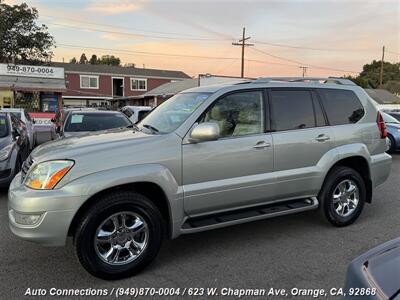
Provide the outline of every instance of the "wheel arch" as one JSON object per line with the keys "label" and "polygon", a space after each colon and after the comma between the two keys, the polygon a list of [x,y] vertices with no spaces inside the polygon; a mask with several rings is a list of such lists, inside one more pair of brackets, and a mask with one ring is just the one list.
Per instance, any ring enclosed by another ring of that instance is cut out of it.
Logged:
{"label": "wheel arch", "polygon": [[332,170],[338,166],[342,166],[352,168],[360,174],[364,180],[366,187],[367,191],[367,195],[366,202],[371,204],[372,200],[372,196],[373,190],[371,177],[371,173],[370,169],[369,164],[366,158],[360,155],[356,155],[343,158],[334,163],[330,168],[327,173],[324,180],[324,184]]}
{"label": "wheel arch", "polygon": [[140,182],[135,182],[118,185],[107,188],[97,192],[89,197],[80,207],[74,216],[69,227],[68,236],[73,236],[78,225],[80,221],[85,214],[94,204],[101,197],[107,194],[112,193],[116,191],[131,191],[139,193],[147,197],[159,210],[165,223],[168,237],[170,237],[172,233],[172,214],[170,205],[166,194],[162,188],[157,184],[153,182],[145,181]]}

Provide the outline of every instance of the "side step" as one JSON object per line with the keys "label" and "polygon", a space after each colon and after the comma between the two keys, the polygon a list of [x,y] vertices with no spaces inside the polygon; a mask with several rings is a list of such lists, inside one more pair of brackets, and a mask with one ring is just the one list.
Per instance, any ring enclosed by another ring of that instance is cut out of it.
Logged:
{"label": "side step", "polygon": [[319,204],[316,197],[312,197],[310,198],[293,200],[282,202],[266,204],[259,206],[229,211],[210,215],[188,218],[182,226],[181,233],[188,233],[195,232],[228,226],[252,221],[270,218],[310,210],[316,209]]}

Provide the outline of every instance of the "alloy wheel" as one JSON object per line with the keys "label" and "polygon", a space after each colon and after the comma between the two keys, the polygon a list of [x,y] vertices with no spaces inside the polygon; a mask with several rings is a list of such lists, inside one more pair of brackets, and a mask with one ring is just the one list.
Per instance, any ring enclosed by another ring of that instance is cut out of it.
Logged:
{"label": "alloy wheel", "polygon": [[112,215],[102,222],[96,231],[94,241],[96,253],[103,262],[112,265],[122,265],[130,263],[138,258],[146,248],[149,237],[149,229],[147,224],[143,217],[135,213],[124,211]]}

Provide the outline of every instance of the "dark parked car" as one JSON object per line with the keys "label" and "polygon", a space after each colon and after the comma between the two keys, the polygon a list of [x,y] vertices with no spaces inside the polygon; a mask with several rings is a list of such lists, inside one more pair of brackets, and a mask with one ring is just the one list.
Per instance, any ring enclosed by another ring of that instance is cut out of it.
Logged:
{"label": "dark parked car", "polygon": [[386,113],[400,121],[400,112],[398,111],[383,111]]}
{"label": "dark parked car", "polygon": [[75,136],[80,136],[92,132],[112,129],[119,128],[125,128],[134,126],[132,123],[122,112],[112,111],[84,110],[85,111],[78,110],[74,110],[69,112],[60,131],[60,136],[66,137]]}
{"label": "dark parked car", "polygon": [[381,112],[383,118],[386,125],[386,128],[388,133],[387,138],[388,136],[388,152],[392,153],[398,150],[400,150],[400,121],[399,121],[395,118],[387,113],[383,112]]}
{"label": "dark parked car", "polygon": [[23,162],[27,157],[29,153],[29,147],[28,134],[25,125],[16,117],[11,113],[0,113],[0,186],[3,187],[8,185],[14,177],[20,170]]}
{"label": "dark parked car", "polygon": [[387,299],[400,300],[400,238],[382,244],[363,254],[351,262],[347,270],[345,286],[345,295],[344,299],[357,299],[376,300]]}

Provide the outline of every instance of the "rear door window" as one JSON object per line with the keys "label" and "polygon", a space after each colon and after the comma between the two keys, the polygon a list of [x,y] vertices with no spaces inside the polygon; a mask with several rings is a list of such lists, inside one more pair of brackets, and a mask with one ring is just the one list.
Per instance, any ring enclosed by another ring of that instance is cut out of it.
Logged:
{"label": "rear door window", "polygon": [[358,122],[364,115],[364,109],[358,98],[354,92],[349,90],[331,89],[319,89],[318,92],[321,96],[323,106],[326,112],[328,119],[330,125],[339,125],[350,124]]}
{"label": "rear door window", "polygon": [[270,104],[272,109],[273,119],[273,128],[277,131],[281,131],[311,128],[316,126],[313,103],[313,99],[310,91],[302,90],[270,90]]}

